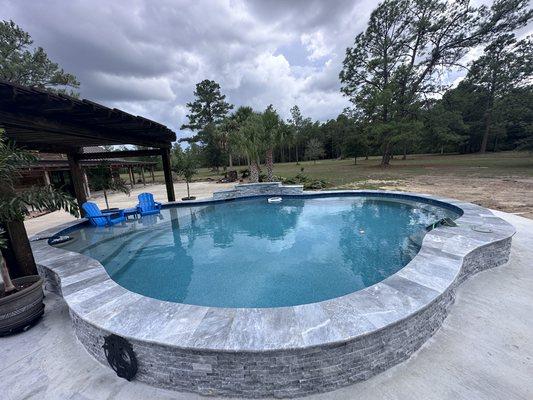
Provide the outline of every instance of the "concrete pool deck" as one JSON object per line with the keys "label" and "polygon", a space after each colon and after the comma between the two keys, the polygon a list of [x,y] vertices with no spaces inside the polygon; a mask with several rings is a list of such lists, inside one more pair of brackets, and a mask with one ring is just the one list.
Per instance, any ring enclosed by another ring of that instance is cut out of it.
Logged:
{"label": "concrete pool deck", "polygon": [[[530,314],[533,303],[533,221],[521,217],[494,211],[496,215],[514,225],[518,232],[513,239],[510,261],[504,266],[482,272],[458,287],[456,301],[443,325],[430,340],[408,360],[366,381],[331,392],[308,397],[315,399],[503,399],[508,400],[533,398],[533,321]],[[115,376],[113,372],[96,361],[77,342],[70,321],[66,304],[56,295],[48,294],[46,300],[47,308],[43,320],[28,332],[0,339],[0,381],[2,385],[2,397],[9,400],[34,399],[202,399],[199,395],[169,391],[152,387],[138,382],[128,382]]]}

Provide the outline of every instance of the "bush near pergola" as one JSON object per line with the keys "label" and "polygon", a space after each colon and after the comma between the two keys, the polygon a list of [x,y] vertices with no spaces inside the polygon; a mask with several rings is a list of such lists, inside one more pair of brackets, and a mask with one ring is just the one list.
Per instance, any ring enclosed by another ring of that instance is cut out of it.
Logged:
{"label": "bush near pergola", "polygon": [[193,177],[198,171],[198,167],[199,163],[197,157],[190,148],[183,152],[175,152],[175,156],[173,160],[173,170],[178,174],[184,177],[186,182],[187,190],[187,196],[186,200],[192,200],[190,193],[189,183],[190,183]]}
{"label": "bush near pergola", "polygon": [[[11,143],[7,142],[4,136],[4,132],[0,129],[0,182],[0,224],[2,228],[0,246],[2,252],[1,261],[2,275],[6,292],[17,290],[11,285],[10,272],[16,268],[18,275],[36,275],[37,271],[28,238],[22,222],[31,209],[42,211],[51,211],[63,209],[75,216],[79,216],[79,209],[74,199],[67,194],[57,190],[51,186],[35,187],[21,191],[15,191],[14,186],[15,182],[20,176],[20,167],[27,167],[37,160],[32,153],[17,148]],[[13,255],[12,248],[16,247],[19,254]],[[17,263],[22,265],[11,265],[15,259]],[[9,232],[6,238],[4,230]],[[5,262],[7,257],[10,262]]]}

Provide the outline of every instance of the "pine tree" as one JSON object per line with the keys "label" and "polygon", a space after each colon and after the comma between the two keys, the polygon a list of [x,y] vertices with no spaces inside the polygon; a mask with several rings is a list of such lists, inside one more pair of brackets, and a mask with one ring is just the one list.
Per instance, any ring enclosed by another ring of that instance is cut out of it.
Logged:
{"label": "pine tree", "polygon": [[372,13],[366,30],[355,38],[354,46],[346,50],[346,55],[340,76],[343,92],[373,123],[373,133],[381,146],[382,156],[382,165],[388,165],[393,147],[409,138],[406,131],[417,127],[418,111],[424,98],[443,91],[439,78],[440,71],[444,68],[451,68],[457,65],[470,48],[486,42],[495,36],[515,29],[526,24],[531,15],[527,0],[496,0],[490,8],[484,6],[474,7],[465,1],[450,2],[445,0],[385,0]]}
{"label": "pine tree", "polygon": [[472,64],[466,79],[486,94],[486,101],[484,117],[484,131],[480,148],[481,153],[485,153],[493,124],[493,113],[498,101],[513,89],[529,83],[533,75],[533,44],[531,36],[517,42],[514,34],[506,34],[500,36],[486,47],[482,56]]}
{"label": "pine tree", "polygon": [[72,88],[79,88],[79,83],[75,76],[64,71],[58,64],[51,61],[42,47],[34,47],[32,37],[12,21],[0,21],[0,78],[20,85],[33,86],[48,90],[53,92],[64,93],[77,96],[76,92],[72,91]]}
{"label": "pine tree", "polygon": [[204,80],[196,85],[194,93],[196,99],[192,102],[187,103],[190,112],[187,116],[189,123],[181,125],[181,129],[188,129],[197,132],[195,136],[181,140],[190,142],[200,142],[204,150],[204,156],[208,165],[217,169],[221,166],[226,164],[225,160],[227,155],[225,152],[224,141],[224,136],[220,136],[217,126],[234,106],[225,101],[226,96],[221,93],[220,85],[214,81],[210,80]]}

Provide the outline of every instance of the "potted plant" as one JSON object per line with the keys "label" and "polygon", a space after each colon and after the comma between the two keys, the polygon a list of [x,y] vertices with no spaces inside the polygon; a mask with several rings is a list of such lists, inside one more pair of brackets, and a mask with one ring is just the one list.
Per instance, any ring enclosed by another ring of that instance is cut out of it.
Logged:
{"label": "potted plant", "polygon": [[187,197],[182,198],[182,200],[194,200],[197,198],[194,196],[190,196],[190,191],[189,184],[191,181],[193,176],[197,173],[198,163],[196,156],[189,148],[187,151],[182,152],[174,159],[174,163],[173,170],[180,175],[183,176],[186,182],[187,190]]}
{"label": "potted plant", "polygon": [[110,191],[117,191],[122,192],[128,195],[130,194],[130,190],[125,181],[119,177],[113,177],[110,166],[108,162],[102,161],[99,165],[89,170],[89,178],[92,185],[95,190],[102,190],[103,192],[106,205],[106,210],[101,211],[112,211],[109,206],[107,193]]}
{"label": "potted plant", "polygon": [[[73,198],[66,194],[56,190],[52,186],[35,187],[20,191],[15,191],[14,185],[21,167],[27,167],[36,160],[33,154],[16,148],[5,140],[2,129],[0,132],[0,191],[0,224],[2,228],[0,232],[0,271],[2,278],[0,285],[0,335],[5,335],[28,327],[42,315],[44,310],[43,298],[42,279],[37,273],[30,246],[23,223],[24,218],[29,209],[35,209],[39,211],[65,209],[75,216],[79,215],[78,207]],[[12,279],[10,274],[12,270],[18,272],[19,277]],[[6,256],[9,255],[9,266]]]}

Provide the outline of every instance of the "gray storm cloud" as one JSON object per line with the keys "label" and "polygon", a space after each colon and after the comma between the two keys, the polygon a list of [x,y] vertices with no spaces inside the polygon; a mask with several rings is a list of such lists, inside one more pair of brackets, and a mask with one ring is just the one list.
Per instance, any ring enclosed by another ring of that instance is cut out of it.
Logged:
{"label": "gray storm cloud", "polygon": [[81,80],[81,96],[162,122],[177,131],[185,119],[185,103],[191,100],[195,83],[207,78],[219,81],[230,102],[238,105],[250,105],[259,110],[272,103],[284,117],[288,117],[289,108],[297,103],[306,116],[321,120],[335,117],[349,103],[340,95],[338,75],[346,47],[352,44],[354,36],[363,29],[375,2],[371,1],[213,1],[152,1],[146,0],[124,1],[60,1],[0,0],[0,18],[13,20],[32,35],[36,45],[44,47],[51,57]]}

